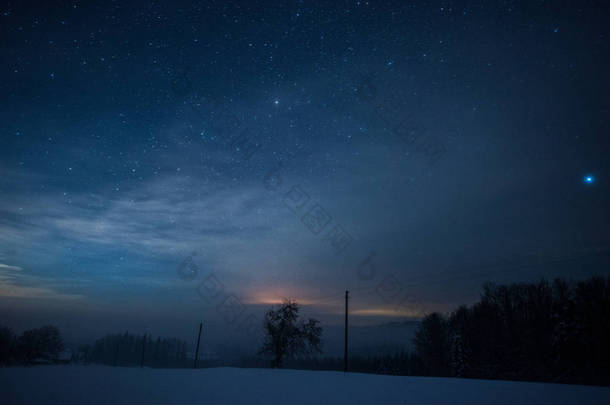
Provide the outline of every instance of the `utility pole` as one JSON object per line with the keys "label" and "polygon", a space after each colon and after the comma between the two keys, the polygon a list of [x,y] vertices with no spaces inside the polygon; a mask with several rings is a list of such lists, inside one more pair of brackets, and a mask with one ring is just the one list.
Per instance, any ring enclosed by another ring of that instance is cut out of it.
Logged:
{"label": "utility pole", "polygon": [[200,340],[202,329],[202,322],[200,322],[199,332],[198,337],[196,348],[195,358],[194,360],[194,364],[193,368],[197,369],[198,351],[199,353]]}
{"label": "utility pole", "polygon": [[142,347],[141,360],[140,367],[143,368],[144,360],[145,356],[146,342],[146,333],[143,337]]}
{"label": "utility pole", "polygon": [[344,334],[345,332],[344,339],[344,372],[348,372],[348,304],[349,292],[347,289],[345,292],[345,329]]}

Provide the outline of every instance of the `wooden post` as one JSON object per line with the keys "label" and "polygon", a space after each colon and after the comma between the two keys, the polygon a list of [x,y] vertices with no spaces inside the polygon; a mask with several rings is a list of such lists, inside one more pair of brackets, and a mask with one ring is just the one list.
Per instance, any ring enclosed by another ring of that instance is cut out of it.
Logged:
{"label": "wooden post", "polygon": [[140,367],[143,368],[144,360],[145,356],[146,342],[146,333],[143,337],[141,357],[141,362]]}
{"label": "wooden post", "polygon": [[347,289],[345,292],[345,329],[344,334],[345,332],[344,339],[344,372],[348,372],[348,300],[349,292]]}
{"label": "wooden post", "polygon": [[194,360],[194,364],[193,368],[197,369],[198,351],[199,353],[200,340],[202,329],[202,322],[200,322],[199,332],[198,337],[196,348],[195,358]]}
{"label": "wooden post", "polygon": [[118,335],[115,349],[114,358],[114,366],[117,366],[118,359],[119,347],[119,342],[121,337],[122,336]]}

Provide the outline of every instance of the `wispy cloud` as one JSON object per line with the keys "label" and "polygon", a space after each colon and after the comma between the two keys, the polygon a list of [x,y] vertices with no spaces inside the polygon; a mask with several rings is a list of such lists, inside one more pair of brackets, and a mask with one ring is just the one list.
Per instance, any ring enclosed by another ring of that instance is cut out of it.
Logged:
{"label": "wispy cloud", "polygon": [[[126,284],[136,281],[147,286],[164,285],[171,286],[171,280],[176,281],[176,268],[185,255],[198,250],[197,261],[202,266],[213,266],[215,271],[225,271],[224,282],[239,274],[255,277],[253,266],[264,266],[267,273],[271,266],[287,268],[279,257],[269,258],[266,252],[282,252],[280,247],[300,223],[291,220],[289,210],[277,210],[278,200],[271,198],[261,183],[250,183],[227,186],[212,186],[204,181],[193,177],[173,175],[142,182],[140,186],[116,194],[70,193],[66,195],[58,190],[49,190],[32,200],[17,193],[0,202],[0,243],[14,251],[17,264],[39,270],[46,264],[46,271],[58,280],[71,281],[75,275],[107,285],[114,279]],[[77,263],[84,261],[76,270],[66,268],[60,263]],[[160,268],[159,260],[175,264]],[[122,262],[124,255],[140,259]]]}
{"label": "wispy cloud", "polygon": [[168,254],[185,251],[203,243],[230,243],[251,230],[259,230],[267,226],[256,212],[261,209],[264,189],[254,186],[229,189],[215,189],[195,181],[177,177],[170,177],[147,183],[119,197],[111,198],[90,194],[64,196],[50,193],[26,204],[22,200],[4,201],[0,204],[0,209],[5,219],[0,222],[0,238],[7,242],[21,241],[25,244],[37,239],[63,237],[74,241],[117,246]]}
{"label": "wispy cloud", "polygon": [[46,278],[29,276],[19,267],[0,263],[0,297],[7,298],[34,298],[57,299],[79,299],[84,297],[81,295],[63,293],[50,286],[56,281]]}
{"label": "wispy cloud", "polygon": [[0,264],[0,271],[5,270],[12,270],[19,271],[23,270],[19,267],[17,266],[12,266],[1,263]]}

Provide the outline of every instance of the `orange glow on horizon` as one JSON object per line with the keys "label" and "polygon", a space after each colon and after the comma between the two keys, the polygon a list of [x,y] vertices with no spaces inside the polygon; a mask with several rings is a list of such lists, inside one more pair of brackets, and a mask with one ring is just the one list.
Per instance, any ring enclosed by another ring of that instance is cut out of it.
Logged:
{"label": "orange glow on horizon", "polygon": [[[256,305],[277,305],[281,304],[287,299],[295,301],[301,305],[308,306],[323,307],[327,308],[329,313],[336,314],[343,314],[343,301],[341,297],[330,301],[327,299],[305,298],[306,293],[302,293],[296,294],[288,289],[282,288],[274,291],[262,290],[253,293],[248,301],[249,304]],[[350,308],[349,313],[354,316],[391,317],[422,317],[422,313],[421,308],[404,308],[398,309],[383,307],[365,307],[363,308]]]}
{"label": "orange glow on horizon", "polygon": [[401,310],[397,310],[388,308],[366,308],[364,309],[357,309],[349,312],[353,315],[360,316],[373,316],[396,317],[418,317],[422,315],[418,311],[406,309]]}
{"label": "orange glow on horizon", "polygon": [[255,292],[247,303],[257,305],[278,305],[289,299],[296,302],[301,305],[315,305],[314,301],[302,297],[302,296],[292,293],[288,293],[284,290],[278,290],[273,292],[267,291],[263,291]]}

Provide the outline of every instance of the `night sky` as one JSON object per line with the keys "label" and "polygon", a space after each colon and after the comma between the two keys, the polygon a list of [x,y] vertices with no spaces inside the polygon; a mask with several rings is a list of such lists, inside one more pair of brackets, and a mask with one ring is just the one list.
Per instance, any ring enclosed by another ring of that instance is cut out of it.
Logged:
{"label": "night sky", "polygon": [[484,281],[507,282],[610,274],[610,5],[601,1],[530,1],[383,1],[248,1],[231,3],[223,1],[90,1],[8,2],[0,7],[0,320],[17,329],[53,322],[74,339],[125,330],[188,336],[202,318],[210,328],[250,328],[270,304],[292,297],[328,325],[341,322],[344,291],[350,289],[353,324],[362,325],[415,318],[434,310],[447,311],[477,299]]}

